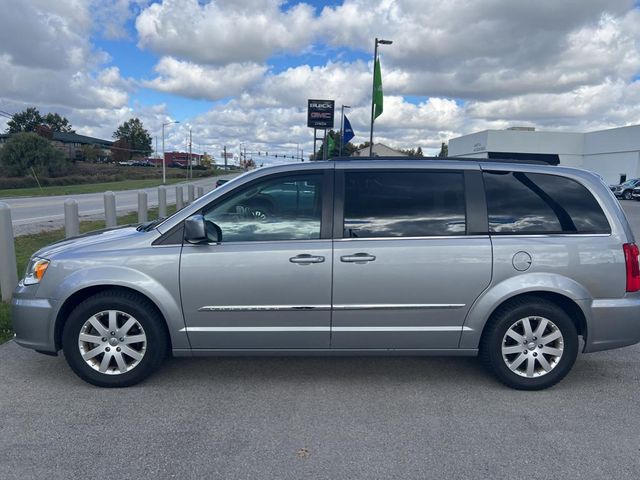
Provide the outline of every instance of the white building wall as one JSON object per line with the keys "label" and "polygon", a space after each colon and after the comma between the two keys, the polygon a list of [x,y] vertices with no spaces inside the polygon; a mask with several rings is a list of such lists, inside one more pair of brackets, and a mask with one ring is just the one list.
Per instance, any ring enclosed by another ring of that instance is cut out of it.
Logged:
{"label": "white building wall", "polygon": [[640,152],[628,152],[626,153],[607,153],[585,156],[582,168],[598,173],[607,184],[618,184],[622,175],[626,175],[627,180],[640,177]]}
{"label": "white building wall", "polygon": [[487,150],[495,152],[522,152],[546,154],[573,155],[582,155],[584,142],[584,134],[580,133],[548,132],[497,130],[490,130]]}
{"label": "white building wall", "polygon": [[488,152],[504,152],[548,154],[558,154],[561,165],[587,169],[599,174],[606,183],[614,184],[619,182],[621,175],[626,175],[628,179],[640,177],[640,124],[612,129],[586,133],[564,132],[545,132],[510,130],[488,130],[452,139],[449,143],[449,156],[488,158]]}

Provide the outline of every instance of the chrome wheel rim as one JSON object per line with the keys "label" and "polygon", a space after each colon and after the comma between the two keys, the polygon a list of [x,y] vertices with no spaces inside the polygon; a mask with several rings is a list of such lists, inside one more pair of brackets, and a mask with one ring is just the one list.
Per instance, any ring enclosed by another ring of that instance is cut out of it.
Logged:
{"label": "chrome wheel rim", "polygon": [[502,341],[501,351],[504,362],[511,371],[520,376],[530,378],[541,377],[552,371],[558,364],[563,355],[564,347],[563,335],[558,327],[548,319],[540,316],[529,316],[516,321],[506,332]]}
{"label": "chrome wheel rim", "polygon": [[90,367],[101,373],[111,375],[117,375],[125,373],[136,367],[144,357],[147,345],[147,337],[141,324],[130,314],[117,310],[108,310],[97,313],[89,318],[83,325],[79,332],[78,343],[81,356]]}

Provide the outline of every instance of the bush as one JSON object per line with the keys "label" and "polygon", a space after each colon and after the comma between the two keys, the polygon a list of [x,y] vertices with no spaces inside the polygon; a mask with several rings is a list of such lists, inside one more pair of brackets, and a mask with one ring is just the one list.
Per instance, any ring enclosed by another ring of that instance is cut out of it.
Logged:
{"label": "bush", "polygon": [[12,135],[0,151],[0,164],[5,175],[12,177],[16,177],[35,174],[39,177],[54,177],[63,176],[68,173],[71,162],[66,159],[63,153],[52,146],[48,140],[34,133],[18,133]]}

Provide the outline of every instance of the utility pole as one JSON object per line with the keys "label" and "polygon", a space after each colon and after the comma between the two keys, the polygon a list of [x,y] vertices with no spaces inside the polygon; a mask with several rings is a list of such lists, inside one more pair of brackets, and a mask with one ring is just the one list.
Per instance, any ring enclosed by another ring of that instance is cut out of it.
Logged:
{"label": "utility pole", "polygon": [[192,179],[192,134],[192,130],[190,127],[189,134],[189,157],[188,155],[189,162],[189,166],[188,170],[190,179]]}
{"label": "utility pole", "polygon": [[[156,134],[155,139],[155,156],[157,161],[158,155],[159,157],[158,146],[158,138]],[[154,166],[157,167],[157,162],[154,162]]]}
{"label": "utility pole", "polygon": [[223,148],[224,156],[224,160],[225,170],[226,172],[228,168],[227,159],[227,153],[226,144]]}
{"label": "utility pole", "polygon": [[165,134],[164,136],[165,126],[167,126],[176,123],[181,123],[178,121],[174,121],[170,122],[164,123],[162,125],[162,155],[163,177],[163,185],[166,184],[166,169],[165,148]]}

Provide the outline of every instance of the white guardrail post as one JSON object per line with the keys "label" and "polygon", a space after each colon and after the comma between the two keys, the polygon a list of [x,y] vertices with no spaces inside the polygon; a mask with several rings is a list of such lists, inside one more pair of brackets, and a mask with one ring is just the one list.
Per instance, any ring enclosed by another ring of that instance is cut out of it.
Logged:
{"label": "white guardrail post", "polygon": [[159,209],[158,214],[159,218],[167,217],[167,200],[166,187],[160,186],[158,189],[158,201]]}
{"label": "white guardrail post", "polygon": [[65,234],[66,238],[74,237],[79,235],[79,215],[78,202],[73,199],[67,199],[64,203]]}
{"label": "white guardrail post", "polygon": [[0,203],[0,283],[1,297],[3,301],[9,301],[18,282],[16,261],[14,240],[10,209],[8,205],[4,203]]}
{"label": "white guardrail post", "polygon": [[143,223],[147,222],[148,218],[148,208],[147,193],[143,191],[138,191],[138,222]]}
{"label": "white guardrail post", "polygon": [[193,184],[188,184],[187,188],[187,192],[188,202],[190,205],[195,199],[195,188]]}
{"label": "white guardrail post", "polygon": [[105,226],[108,228],[116,227],[117,225],[116,207],[115,200],[115,194],[111,190],[104,193]]}
{"label": "white guardrail post", "polygon": [[197,198],[199,198],[203,196],[204,194],[204,187],[202,186],[198,186],[196,190],[197,192]]}
{"label": "white guardrail post", "polygon": [[181,210],[184,206],[183,190],[182,186],[176,186],[176,210]]}

